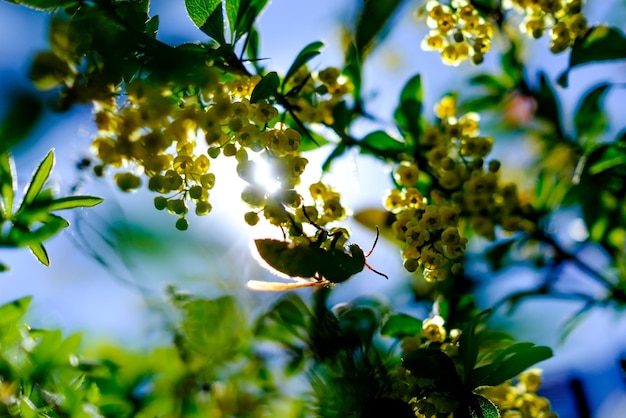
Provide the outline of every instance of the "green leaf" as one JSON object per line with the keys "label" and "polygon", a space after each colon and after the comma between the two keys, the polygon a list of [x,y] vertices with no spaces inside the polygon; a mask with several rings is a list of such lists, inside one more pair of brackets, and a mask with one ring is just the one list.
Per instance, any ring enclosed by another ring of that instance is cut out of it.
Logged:
{"label": "green leaf", "polygon": [[545,73],[541,72],[539,74],[539,89],[535,94],[537,101],[537,115],[550,122],[555,126],[557,135],[559,138],[563,138],[563,131],[561,123],[561,113],[559,104],[556,97],[554,89],[551,86]]}
{"label": "green leaf", "polygon": [[24,316],[29,307],[32,300],[32,296],[28,296],[12,301],[0,306],[0,327],[4,327],[9,326],[18,321]]}
{"label": "green leaf", "polygon": [[351,80],[354,87],[353,94],[354,99],[358,107],[361,98],[362,80],[362,73],[361,64],[362,60],[357,51],[356,47],[352,42],[348,47],[345,60],[346,64],[342,72]]}
{"label": "green leaf", "polygon": [[411,371],[411,375],[417,378],[437,380],[443,384],[448,384],[452,386],[458,386],[460,382],[454,363],[447,355],[438,349],[430,348],[420,348],[406,353],[402,360],[402,364],[407,370]]}
{"label": "green leaf", "polygon": [[518,238],[512,238],[508,239],[504,239],[493,244],[489,246],[485,254],[486,259],[490,262],[492,269],[496,270],[496,271],[506,267],[505,260],[506,256],[514,245],[518,242]]}
{"label": "green leaf", "polygon": [[253,26],[256,20],[269,1],[270,0],[240,0],[240,2],[235,23],[235,40],[239,39],[243,34],[248,33]]}
{"label": "green leaf", "polygon": [[626,165],[626,150],[618,144],[613,144],[602,149],[605,151],[601,153],[601,157],[592,163],[588,162],[588,173],[593,176],[618,167]]}
{"label": "green leaf", "polygon": [[459,340],[459,354],[462,362],[464,373],[464,379],[466,383],[470,380],[478,355],[479,346],[476,340],[476,328],[478,324],[491,314],[491,310],[485,310],[477,315],[464,327],[463,327],[461,336]]}
{"label": "green leaf", "polygon": [[0,220],[10,219],[12,215],[13,203],[15,192],[17,187],[15,174],[14,162],[9,152],[0,153],[0,196],[2,200],[0,202]]}
{"label": "green leaf", "polygon": [[151,36],[151,37],[156,38],[159,26],[159,16],[155,15],[146,22],[146,33]]}
{"label": "green leaf", "polygon": [[52,10],[57,9],[63,7],[69,7],[78,4],[78,1],[62,0],[7,0],[8,2],[25,6],[40,10]]}
{"label": "green leaf", "polygon": [[226,45],[225,32],[225,24],[224,19],[223,8],[222,3],[219,3],[215,10],[209,16],[205,22],[200,28],[203,32],[209,36],[221,45]]}
{"label": "green leaf", "polygon": [[71,209],[79,207],[92,207],[97,205],[101,203],[104,199],[99,197],[87,196],[68,196],[70,197],[65,197],[54,200],[48,204],[48,210],[51,211]]}
{"label": "green leaf", "polygon": [[386,34],[384,30],[397,8],[403,2],[400,0],[369,0],[364,2],[363,7],[359,15],[356,26],[355,35],[355,42],[357,53],[360,58],[364,58],[370,51],[376,38],[381,41]]}
{"label": "green leaf", "polygon": [[233,360],[236,356],[241,355],[246,343],[247,331],[247,321],[242,312],[238,307],[233,297],[229,296],[224,296],[213,300],[197,299],[185,303],[182,308],[183,316],[181,327],[184,338],[184,347],[196,358],[195,362],[207,366],[208,371],[218,365],[222,365],[227,361]]}
{"label": "green leaf", "polygon": [[484,74],[479,74],[470,78],[469,83],[473,85],[481,85],[488,89],[489,91],[493,92],[502,93],[506,91],[507,87],[503,86],[502,80],[495,76],[491,74],[486,74],[482,73]]}
{"label": "green leaf", "polygon": [[475,394],[471,394],[467,414],[468,412],[467,418],[497,418],[501,417],[501,416],[497,407],[493,402],[486,398],[480,395]]}
{"label": "green leaf", "polygon": [[420,335],[422,328],[422,321],[409,315],[401,313],[389,315],[381,329],[381,334],[387,336],[394,338],[400,338]]}
{"label": "green leaf", "polygon": [[626,58],[626,38],[622,32],[617,28],[602,25],[590,28],[588,32],[583,37],[576,39],[571,51],[570,60],[568,69],[561,74],[558,79],[558,84],[563,87],[567,87],[569,73],[574,67],[594,62],[623,59]]}
{"label": "green leaf", "polygon": [[50,265],[49,256],[48,258],[47,252],[44,247],[43,244],[39,243],[34,243],[30,245],[29,244],[29,249],[33,254],[43,265],[48,266]]}
{"label": "green leaf", "polygon": [[400,103],[409,100],[413,100],[422,103],[423,97],[423,89],[420,74],[416,74],[405,84],[401,92],[400,97]]}
{"label": "green leaf", "polygon": [[233,39],[234,41],[235,31],[236,33],[237,16],[239,12],[241,0],[225,0],[225,10],[229,25],[231,36],[231,43]]}
{"label": "green leaf", "polygon": [[471,374],[470,385],[471,388],[482,386],[495,386],[518,375],[525,370],[538,363],[552,357],[552,350],[544,346],[536,346],[531,343],[516,343],[498,353],[493,362],[473,370]]}
{"label": "green leaf", "polygon": [[310,60],[316,56],[320,54],[320,49],[324,46],[323,42],[318,41],[310,43],[306,46],[299,52],[286,74],[283,81],[283,86],[287,81],[291,77],[304,65]]}
{"label": "green leaf", "polygon": [[222,0],[185,0],[185,5],[188,15],[195,25],[200,29],[204,26],[211,15],[215,12],[218,7],[222,2]]}
{"label": "green leaf", "polygon": [[19,209],[20,211],[26,209],[35,199],[42,189],[45,183],[48,178],[54,164],[54,153],[52,149],[42,161],[34,173],[30,183],[26,189],[25,195]]}
{"label": "green leaf", "polygon": [[277,72],[270,72],[263,77],[255,87],[251,95],[250,100],[251,103],[255,103],[261,100],[267,99],[271,97],[275,97],[279,86],[280,82]]}
{"label": "green leaf", "polygon": [[422,113],[422,100],[423,92],[421,80],[421,76],[417,74],[408,81],[403,88],[400,97],[399,106],[394,113],[394,117],[399,127],[410,134],[413,142],[417,142],[422,131],[420,124]]}
{"label": "green leaf", "polygon": [[580,102],[578,108],[575,113],[574,121],[579,139],[583,138],[588,141],[594,139],[606,130],[607,124],[607,119],[601,107],[601,103],[605,96],[610,85],[603,83],[593,88],[587,92]]}
{"label": "green leaf", "polygon": [[375,310],[369,307],[361,306],[350,306],[338,311],[337,316],[341,330],[343,336],[349,344],[360,345],[366,346],[371,344],[373,337],[377,331],[379,322]]}
{"label": "green leaf", "polygon": [[0,153],[6,152],[13,146],[25,138],[32,130],[42,115],[43,111],[43,107],[41,99],[37,96],[29,92],[21,92],[9,96],[6,101],[10,103],[10,107],[0,123]]}
{"label": "green leaf", "polygon": [[361,152],[366,153],[371,153],[388,158],[396,158],[398,154],[405,152],[407,148],[405,143],[399,141],[392,137],[384,131],[376,131],[369,134],[361,140],[362,145]]}

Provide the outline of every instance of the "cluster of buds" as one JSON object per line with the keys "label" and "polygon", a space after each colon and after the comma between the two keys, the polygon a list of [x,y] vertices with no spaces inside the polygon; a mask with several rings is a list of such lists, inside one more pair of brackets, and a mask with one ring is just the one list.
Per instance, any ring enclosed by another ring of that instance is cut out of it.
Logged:
{"label": "cluster of buds", "polygon": [[303,122],[310,123],[318,123],[332,125],[333,121],[333,109],[340,100],[354,89],[349,79],[342,75],[340,68],[330,67],[317,72],[312,72],[304,65],[292,76],[287,80],[285,96],[296,117]]}
{"label": "cluster of buds", "polygon": [[435,111],[440,123],[426,129],[418,140],[428,164],[427,171],[436,180],[430,191],[430,199],[426,199],[416,187],[419,173],[416,163],[403,162],[394,171],[397,187],[389,193],[384,202],[386,208],[397,215],[393,227],[396,238],[404,242],[402,254],[405,268],[412,273],[422,267],[425,280],[433,282],[444,280],[451,275],[462,274],[460,260],[464,256],[467,240],[459,233],[468,225],[476,234],[490,240],[495,239],[496,226],[500,226],[504,231],[532,231],[535,224],[527,219],[533,208],[522,204],[514,184],[500,184],[498,177],[500,163],[496,160],[491,161],[485,169],[484,158],[490,153],[493,142],[492,137],[480,136],[478,115],[473,113],[457,116],[455,98],[446,95],[436,106]]}
{"label": "cluster of buds", "polygon": [[548,29],[550,31],[551,39],[550,48],[553,53],[562,52],[573,44],[576,38],[584,34],[587,29],[587,21],[581,11],[584,0],[504,0],[503,8],[516,10],[525,17],[520,25],[521,31],[536,39],[541,38]]}
{"label": "cluster of buds", "polygon": [[[429,51],[440,51],[443,63],[452,66],[457,66],[464,61],[469,59],[473,64],[479,64],[483,62],[485,53],[489,51],[494,30],[492,24],[484,19],[470,2],[466,0],[453,0],[450,6],[442,4],[438,1],[432,0],[425,5],[426,23],[431,30],[422,41],[422,49]],[[424,14],[423,10],[418,10],[418,17]]]}

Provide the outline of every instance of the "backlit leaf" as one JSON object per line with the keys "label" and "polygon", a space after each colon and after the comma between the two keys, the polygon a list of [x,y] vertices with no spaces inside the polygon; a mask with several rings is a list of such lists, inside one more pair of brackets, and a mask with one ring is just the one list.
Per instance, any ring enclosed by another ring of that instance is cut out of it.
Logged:
{"label": "backlit leaf", "polygon": [[34,200],[41,191],[45,183],[48,178],[54,164],[54,153],[52,149],[42,161],[34,173],[30,183],[27,187],[23,200],[20,207],[20,210],[27,208],[30,203]]}
{"label": "backlit leaf", "polygon": [[198,28],[202,28],[205,24],[209,18],[221,3],[221,0],[185,0],[185,6],[188,14],[190,18],[193,22]]}
{"label": "backlit leaf", "polygon": [[99,197],[87,196],[69,196],[53,200],[48,206],[48,211],[71,209],[79,207],[92,207],[97,205],[101,203],[104,199]]}

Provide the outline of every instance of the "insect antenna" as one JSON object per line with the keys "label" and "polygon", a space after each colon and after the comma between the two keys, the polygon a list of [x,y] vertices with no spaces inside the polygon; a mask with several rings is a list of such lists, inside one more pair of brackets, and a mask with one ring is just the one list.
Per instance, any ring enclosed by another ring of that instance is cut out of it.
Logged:
{"label": "insect antenna", "polygon": [[[370,250],[365,256],[365,258],[368,258],[372,253],[377,244],[379,237],[379,229],[377,225],[376,227],[376,237],[371,249]],[[372,267],[366,262],[365,265],[369,270],[379,275],[385,277],[388,281],[389,277],[387,275],[377,270]]]}
{"label": "insect antenna", "polygon": [[377,225],[376,227],[376,237],[374,242],[370,250],[365,256],[366,258],[370,256],[375,248],[377,244],[379,237],[379,229]]}

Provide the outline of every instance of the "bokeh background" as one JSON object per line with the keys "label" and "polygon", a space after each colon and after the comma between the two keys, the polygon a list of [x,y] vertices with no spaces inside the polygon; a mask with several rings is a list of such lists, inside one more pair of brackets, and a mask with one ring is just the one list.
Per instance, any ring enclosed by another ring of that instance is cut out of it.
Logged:
{"label": "bokeh background", "polygon": [[[108,340],[139,350],[169,342],[168,325],[173,321],[164,296],[167,284],[205,296],[236,293],[253,314],[267,308],[279,295],[254,294],[243,287],[247,280],[269,277],[250,255],[249,245],[253,236],[263,235],[266,231],[248,228],[242,221],[246,209],[239,199],[240,182],[226,162],[211,197],[215,212],[204,218],[192,218],[190,231],[177,232],[172,215],[153,210],[151,193],[144,190],[128,195],[117,190],[110,178],[96,179],[89,172],[89,144],[95,132],[89,106],[80,106],[59,114],[49,108],[55,94],[36,91],[26,76],[35,53],[47,47],[48,15],[1,1],[0,6],[0,116],[17,100],[32,100],[34,113],[42,103],[40,120],[28,137],[13,148],[20,184],[24,185],[43,156],[54,146],[57,160],[51,180],[63,194],[78,192],[105,197],[105,202],[95,209],[75,211],[70,217],[73,225],[47,244],[52,266],[43,268],[27,250],[0,249],[0,259],[12,269],[0,276],[0,304],[25,295],[34,295],[28,323],[38,327],[60,327],[68,333],[83,332],[86,346]],[[544,298],[526,301],[512,315],[500,311],[493,325],[505,328],[519,339],[553,347],[556,357],[541,364],[546,373],[542,393],[550,399],[561,417],[626,418],[626,381],[618,360],[626,355],[626,314],[608,307],[596,307],[564,342],[559,341],[564,324],[581,306],[580,302]],[[384,43],[374,52],[365,68],[365,89],[370,108],[383,120],[390,120],[401,87],[414,73],[422,73],[427,113],[442,94],[454,90],[463,95],[471,91],[466,77],[486,68],[496,68],[497,54],[491,52],[481,69],[465,64],[458,68],[445,67],[436,54],[420,51],[419,44],[427,28],[413,17],[416,3],[406,1]],[[284,72],[302,46],[319,39],[327,43],[322,55],[311,64],[318,69],[342,64],[341,28],[354,18],[354,1],[273,0],[260,19],[261,51],[268,67]],[[407,275],[402,268],[397,247],[382,241],[368,262],[391,277],[387,282],[367,270],[332,294],[336,303],[364,294],[375,294],[391,302],[399,310],[426,315],[425,307],[412,304]],[[349,152],[327,178],[345,197],[345,203],[356,211],[379,206],[385,190],[390,187],[389,166]],[[603,80],[626,84],[626,66],[623,62],[589,66],[573,73],[568,90],[557,88],[567,125],[580,94]],[[185,14],[184,1],[152,0],[150,13],[160,15],[159,39],[171,44],[205,39]],[[532,283],[538,273],[527,267],[507,270],[479,281],[477,299],[484,309],[507,293]],[[496,138],[495,155],[502,160],[506,175],[530,189],[533,180],[522,176],[532,155],[522,138],[508,137],[502,143]],[[530,75],[543,69],[553,81],[566,66],[567,55],[550,55],[546,39],[529,43],[524,53]],[[625,29],[626,2],[617,0],[589,1],[584,12],[591,23],[604,22]],[[585,236],[576,209],[561,212],[553,227],[561,239],[574,243]],[[618,132],[626,118],[624,89],[612,89],[605,102],[613,132]],[[591,246],[580,253],[586,262],[600,268],[607,262],[605,254]],[[352,240],[367,248],[374,238],[371,231],[354,223]],[[312,161],[305,175],[316,180],[315,161],[321,161],[329,151],[322,149],[306,156]],[[581,273],[572,268],[571,281],[582,280]],[[479,265],[474,275],[481,276]]]}

